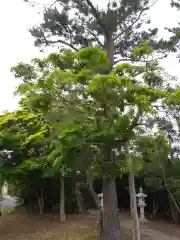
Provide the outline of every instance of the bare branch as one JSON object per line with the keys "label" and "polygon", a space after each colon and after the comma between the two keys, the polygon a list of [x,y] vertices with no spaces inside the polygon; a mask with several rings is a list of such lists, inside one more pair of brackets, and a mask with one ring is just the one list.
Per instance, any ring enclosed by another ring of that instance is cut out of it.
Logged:
{"label": "bare branch", "polygon": [[44,39],[44,44],[48,45],[49,44],[53,44],[60,43],[71,48],[75,51],[79,50],[71,44],[63,40],[58,39],[58,40],[53,41],[51,40],[47,40],[45,36],[43,37]]}
{"label": "bare branch", "polygon": [[130,58],[121,58],[123,59],[118,59],[114,61],[114,65],[120,62],[126,62],[124,61],[128,62],[132,62],[132,59]]}
{"label": "bare branch", "polygon": [[132,58],[128,57],[130,58],[126,58],[118,59],[114,61],[114,65],[120,62],[137,62],[146,63],[150,63],[151,61],[155,61],[163,59],[167,57],[167,54],[165,53],[163,53],[163,55],[159,57],[155,58],[151,57],[153,58],[149,60],[138,59],[136,60],[132,60]]}
{"label": "bare branch", "polygon": [[24,0],[24,2],[29,3],[32,7],[39,6],[46,7],[50,8],[54,6],[52,5],[54,5],[58,2],[60,1],[58,0],[56,0],[52,3],[47,4],[49,3],[43,3],[35,1],[28,0]]}
{"label": "bare branch", "polygon": [[59,3],[59,0],[55,0],[51,5],[50,3],[50,8],[54,6],[53,5],[57,3],[58,1]]}

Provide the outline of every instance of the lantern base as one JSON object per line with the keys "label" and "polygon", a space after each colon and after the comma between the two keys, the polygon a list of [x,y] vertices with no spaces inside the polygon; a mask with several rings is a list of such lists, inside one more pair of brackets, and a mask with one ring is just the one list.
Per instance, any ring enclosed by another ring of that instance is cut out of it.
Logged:
{"label": "lantern base", "polygon": [[139,223],[142,224],[146,224],[150,222],[145,218],[139,218]]}

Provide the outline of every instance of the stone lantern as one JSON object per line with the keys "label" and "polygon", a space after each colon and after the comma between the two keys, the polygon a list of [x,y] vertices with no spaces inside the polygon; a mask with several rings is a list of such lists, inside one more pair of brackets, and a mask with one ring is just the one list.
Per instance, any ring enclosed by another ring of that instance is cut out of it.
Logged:
{"label": "stone lantern", "polygon": [[145,214],[144,209],[146,205],[145,200],[145,199],[147,196],[148,195],[144,194],[143,189],[142,187],[139,188],[139,192],[140,193],[136,194],[137,199],[138,197],[138,202],[137,204],[140,209],[140,214],[139,221],[143,223],[147,222],[147,220],[145,218]]}
{"label": "stone lantern", "polygon": [[103,210],[103,193],[102,193],[98,194],[98,195],[100,202],[101,207]]}

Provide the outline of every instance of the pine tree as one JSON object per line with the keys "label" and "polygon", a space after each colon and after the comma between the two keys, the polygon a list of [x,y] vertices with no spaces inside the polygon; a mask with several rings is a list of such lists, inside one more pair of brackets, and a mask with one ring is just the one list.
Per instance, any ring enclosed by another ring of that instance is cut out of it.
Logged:
{"label": "pine tree", "polygon": [[[173,53],[175,53],[178,59],[180,58],[179,49],[180,51],[180,44],[179,46],[180,38],[180,25],[178,21],[177,25],[169,28],[170,27],[165,27],[165,31],[166,30],[169,32],[170,36],[168,40],[160,40],[158,44],[160,48],[168,49],[168,52]],[[180,9],[180,0],[171,0],[169,1],[172,8],[177,9],[178,12]]]}
{"label": "pine tree", "polygon": [[131,54],[134,49],[138,47],[143,40],[149,40],[149,44],[159,53],[164,55],[166,49],[159,50],[160,46],[156,40],[158,30],[157,28],[151,29],[150,28],[146,31],[141,29],[152,22],[146,15],[149,9],[154,5],[155,1],[153,3],[149,0],[130,0],[118,1],[116,0],[108,2],[105,8],[101,8],[93,4],[91,0],[60,0],[46,7],[43,13],[44,18],[41,24],[33,27],[30,31],[31,35],[35,38],[35,46],[41,46],[64,45],[76,50],[80,47],[86,47],[91,45],[99,46],[104,50],[108,52],[109,56],[114,63],[121,61],[133,60]]}
{"label": "pine tree", "polygon": [[180,1],[178,0],[173,1],[175,0],[171,0],[171,6],[174,7],[176,7],[179,11],[180,7]]}

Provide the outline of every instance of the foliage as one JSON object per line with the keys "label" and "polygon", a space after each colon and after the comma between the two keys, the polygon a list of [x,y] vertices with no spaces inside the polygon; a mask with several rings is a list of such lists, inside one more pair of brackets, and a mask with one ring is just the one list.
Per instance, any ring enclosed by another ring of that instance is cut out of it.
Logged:
{"label": "foliage", "polygon": [[[98,74],[104,69],[108,69],[108,59],[105,53],[96,47],[91,47],[75,52],[64,50],[55,54],[51,54],[46,58],[42,60],[38,59],[32,61],[32,68],[36,69],[32,76],[37,76],[36,80],[33,77],[29,83],[25,82],[19,87],[18,91],[24,96],[23,100],[32,111],[43,113],[56,130],[55,134],[58,140],[56,141],[58,151],[63,152],[63,157],[67,156],[66,164],[71,168],[79,156],[82,160],[82,152],[89,148],[95,147],[95,165],[99,167],[100,175],[106,175],[102,170],[109,174],[120,175],[120,166],[122,166],[123,156],[122,147],[126,141],[132,140],[136,141],[140,128],[147,126],[143,119],[147,119],[151,116],[157,115],[158,109],[156,105],[159,101],[166,106],[173,97],[174,105],[178,100],[178,92],[172,94],[170,91],[158,89],[151,87],[146,84],[147,77],[150,75],[156,77],[155,71],[158,69],[157,65],[150,65],[147,72],[147,66],[135,66],[128,64],[119,64],[108,74]],[[107,153],[106,148],[117,152],[121,151],[120,156],[115,153],[115,161],[112,161],[110,154],[107,166],[104,165],[104,158]],[[18,66],[12,69],[15,74],[20,72]],[[25,70],[20,73],[20,78],[26,77]],[[141,76],[141,80],[136,80],[137,76]],[[142,157],[134,155],[135,158],[139,159]],[[147,50],[142,49],[147,55]],[[86,164],[86,159],[82,162]],[[27,68],[25,63],[24,68]],[[69,153],[72,154],[70,158]]]}
{"label": "foliage", "polygon": [[[163,40],[158,41],[157,38],[158,28],[151,29],[149,25],[151,21],[148,16],[148,12],[157,1],[142,0],[130,1],[109,1],[106,5],[102,7],[93,3],[91,0],[67,0],[69,1],[60,0],[48,5],[42,10],[43,14],[43,21],[39,24],[30,29],[30,33],[35,39],[35,46],[50,46],[63,45],[76,51],[79,48],[91,46],[99,46],[103,50],[111,52],[109,56],[111,58],[114,54],[115,62],[116,63],[120,61],[135,60],[131,54],[143,41],[147,40],[152,48],[155,50],[156,57],[161,58],[165,56],[167,51],[171,46]],[[148,29],[146,31],[141,29]]]}

